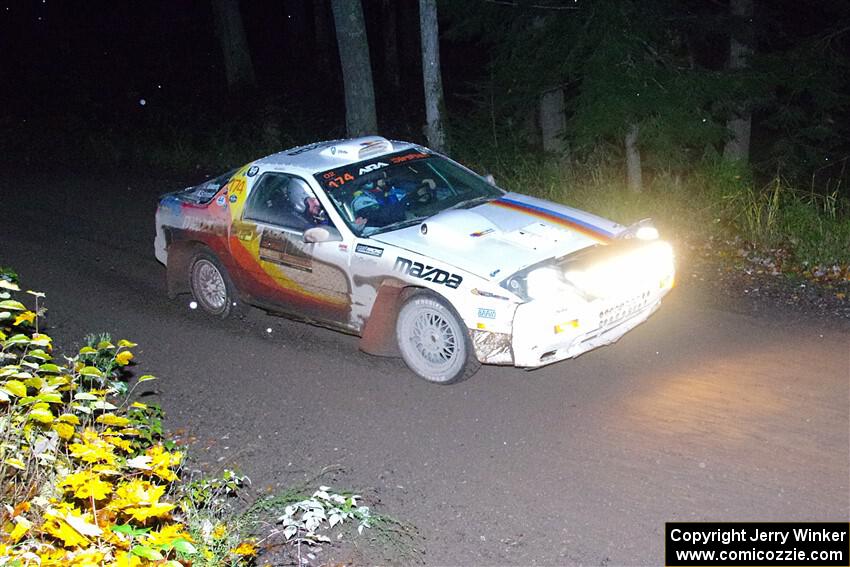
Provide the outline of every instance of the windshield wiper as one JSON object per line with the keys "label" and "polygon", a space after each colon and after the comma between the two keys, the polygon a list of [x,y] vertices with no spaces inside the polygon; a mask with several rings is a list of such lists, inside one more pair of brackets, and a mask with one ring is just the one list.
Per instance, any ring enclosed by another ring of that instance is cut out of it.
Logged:
{"label": "windshield wiper", "polygon": [[420,223],[420,222],[427,217],[419,217],[412,219],[407,219],[390,224],[379,228],[375,232],[368,234],[371,236],[383,233],[394,230],[400,229]]}
{"label": "windshield wiper", "polygon": [[467,209],[496,199],[497,197],[490,196],[484,195],[486,196],[480,196],[460,202],[450,207],[446,210],[458,209],[462,208]]}

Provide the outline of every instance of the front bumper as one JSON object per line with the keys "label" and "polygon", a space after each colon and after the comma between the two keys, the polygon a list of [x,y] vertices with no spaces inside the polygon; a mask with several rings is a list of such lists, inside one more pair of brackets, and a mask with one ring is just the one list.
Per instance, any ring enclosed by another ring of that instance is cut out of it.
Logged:
{"label": "front bumper", "polygon": [[535,368],[577,356],[598,347],[613,343],[629,331],[649,318],[671,287],[659,287],[654,289],[645,289],[624,297],[586,302],[559,305],[551,301],[533,301],[516,307],[511,334],[473,333],[473,343],[478,358],[482,363],[499,364],[510,364],[518,367]]}
{"label": "front bumper", "polygon": [[513,364],[519,367],[534,368],[578,356],[595,348],[615,342],[626,333],[647,319],[660,305],[661,299],[666,292],[656,294],[646,290],[638,294],[624,299],[609,301],[594,301],[574,310],[555,310],[531,303],[520,306],[515,315],[512,340]]}

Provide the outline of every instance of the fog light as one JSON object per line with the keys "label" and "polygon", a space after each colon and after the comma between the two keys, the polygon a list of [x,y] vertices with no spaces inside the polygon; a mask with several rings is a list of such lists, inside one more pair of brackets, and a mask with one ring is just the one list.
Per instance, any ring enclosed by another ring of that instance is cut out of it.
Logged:
{"label": "fog light", "polygon": [[641,240],[655,240],[659,238],[659,233],[657,229],[653,226],[645,225],[638,228],[635,234],[636,237]]}
{"label": "fog light", "polygon": [[574,329],[579,327],[579,322],[578,318],[568,322],[557,324],[554,327],[554,333],[559,334],[565,331],[570,329]]}

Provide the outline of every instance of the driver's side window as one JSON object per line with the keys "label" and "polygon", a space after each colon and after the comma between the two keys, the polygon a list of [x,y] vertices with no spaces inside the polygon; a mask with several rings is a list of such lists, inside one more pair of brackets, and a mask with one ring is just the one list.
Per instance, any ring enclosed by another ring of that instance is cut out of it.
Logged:
{"label": "driver's side window", "polygon": [[270,172],[265,174],[258,180],[249,197],[243,219],[279,226],[297,231],[303,231],[314,226],[304,201],[311,195],[306,195],[303,186],[304,181],[286,174]]}

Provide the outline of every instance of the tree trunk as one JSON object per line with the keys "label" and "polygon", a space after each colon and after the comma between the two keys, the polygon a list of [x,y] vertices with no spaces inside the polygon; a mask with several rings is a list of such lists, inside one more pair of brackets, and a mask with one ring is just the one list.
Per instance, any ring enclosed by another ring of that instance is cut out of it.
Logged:
{"label": "tree trunk", "polygon": [[549,153],[556,154],[563,160],[569,161],[568,147],[564,138],[566,127],[566,121],[564,99],[564,92],[562,88],[555,88],[543,93],[540,99],[539,108],[539,119],[543,150]]}
{"label": "tree trunk", "polygon": [[639,128],[636,124],[632,124],[629,129],[625,137],[626,158],[627,166],[627,180],[628,188],[634,192],[641,192],[642,188],[642,171],[640,151],[637,146]]}
{"label": "tree trunk", "polygon": [[234,93],[256,87],[256,79],[240,11],[238,0],[212,0],[212,6],[217,35],[222,48],[227,84],[229,92]]}
{"label": "tree trunk", "polygon": [[438,28],[436,0],[419,0],[421,45],[426,117],[426,135],[429,145],[438,151],[445,151],[445,137],[442,120],[443,100],[443,92],[440,68]]}
{"label": "tree trunk", "polygon": [[317,72],[326,75],[331,75],[329,68],[331,65],[330,52],[332,51],[330,38],[333,31],[329,22],[329,16],[327,6],[327,0],[317,0],[312,4],[313,14],[314,42],[315,56],[317,63]]}
{"label": "tree trunk", "polygon": [[397,32],[398,25],[397,8],[397,4],[395,0],[383,0],[383,21],[384,23],[382,36],[384,45],[384,71],[387,84],[392,89],[397,92],[400,86],[399,62]]}
{"label": "tree trunk", "polygon": [[[746,69],[750,67],[749,60],[753,52],[754,33],[752,20],[753,16],[753,0],[730,0],[730,8],[732,25],[731,29],[729,69],[733,71]],[[735,111],[735,116],[726,123],[732,138],[726,143],[724,150],[724,158],[748,162],[750,144],[751,126],[751,114],[745,102],[738,105]]]}
{"label": "tree trunk", "polygon": [[331,4],[333,13],[345,91],[346,127],[348,135],[354,137],[376,133],[377,127],[373,82],[368,43],[362,8],[360,0],[332,0]]}

